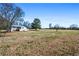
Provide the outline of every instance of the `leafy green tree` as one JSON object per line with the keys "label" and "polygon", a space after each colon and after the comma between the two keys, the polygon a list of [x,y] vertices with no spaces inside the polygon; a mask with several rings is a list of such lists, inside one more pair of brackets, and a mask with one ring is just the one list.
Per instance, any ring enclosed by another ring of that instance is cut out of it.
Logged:
{"label": "leafy green tree", "polygon": [[36,17],[31,25],[33,30],[34,29],[37,30],[37,29],[41,29],[41,23],[40,19],[37,18]]}

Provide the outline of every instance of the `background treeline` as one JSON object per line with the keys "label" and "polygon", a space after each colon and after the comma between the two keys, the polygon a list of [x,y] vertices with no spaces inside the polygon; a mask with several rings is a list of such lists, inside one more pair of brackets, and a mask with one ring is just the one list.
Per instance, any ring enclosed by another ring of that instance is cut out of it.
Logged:
{"label": "background treeline", "polygon": [[68,27],[63,27],[58,24],[56,24],[53,26],[52,26],[51,22],[49,25],[49,29],[54,29],[59,30],[57,29],[68,30],[79,30],[79,28],[77,24],[72,24]]}

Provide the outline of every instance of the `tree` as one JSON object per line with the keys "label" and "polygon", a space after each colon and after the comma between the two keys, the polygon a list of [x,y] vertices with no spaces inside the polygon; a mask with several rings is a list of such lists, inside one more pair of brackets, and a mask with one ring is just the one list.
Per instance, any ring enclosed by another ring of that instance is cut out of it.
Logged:
{"label": "tree", "polygon": [[52,28],[52,24],[50,22],[49,27],[50,30]]}
{"label": "tree", "polygon": [[0,19],[0,30],[4,30],[7,29],[8,24],[9,26],[9,21]]}
{"label": "tree", "polygon": [[24,14],[23,10],[19,7],[18,8],[15,4],[5,3],[1,3],[0,6],[0,19],[8,20],[9,21],[9,25],[7,27],[8,30],[11,30],[11,27],[13,23],[17,20],[18,20],[24,16]]}
{"label": "tree", "polygon": [[37,18],[35,18],[31,25],[32,27],[32,29],[38,30],[36,29],[41,29],[41,21]]}
{"label": "tree", "polygon": [[74,30],[78,29],[78,25],[76,24],[72,24],[71,26],[70,24],[70,29],[76,29]]}
{"label": "tree", "polygon": [[27,20],[26,22],[24,22],[23,26],[28,27],[26,28],[31,29],[31,22],[30,24]]}
{"label": "tree", "polygon": [[56,32],[59,28],[59,24],[55,24],[57,25],[54,25],[54,29],[56,29]]}

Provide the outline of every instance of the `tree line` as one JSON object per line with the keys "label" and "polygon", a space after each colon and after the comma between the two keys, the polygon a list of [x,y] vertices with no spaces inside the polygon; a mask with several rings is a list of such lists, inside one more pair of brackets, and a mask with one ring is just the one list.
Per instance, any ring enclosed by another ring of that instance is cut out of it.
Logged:
{"label": "tree line", "polygon": [[77,24],[72,24],[68,27],[63,27],[58,24],[56,24],[53,26],[52,26],[51,22],[49,25],[49,29],[54,29],[58,30],[59,29],[70,30],[79,30],[79,28]]}

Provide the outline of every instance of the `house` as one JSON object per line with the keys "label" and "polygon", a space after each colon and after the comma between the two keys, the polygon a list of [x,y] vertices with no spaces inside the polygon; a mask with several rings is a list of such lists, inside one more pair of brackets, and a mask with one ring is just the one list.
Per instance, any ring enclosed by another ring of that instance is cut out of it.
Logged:
{"label": "house", "polygon": [[24,26],[12,25],[11,31],[27,31],[28,29]]}
{"label": "house", "polygon": [[11,31],[28,31],[28,30],[24,25],[23,27],[23,22],[19,21],[16,21],[11,27]]}

